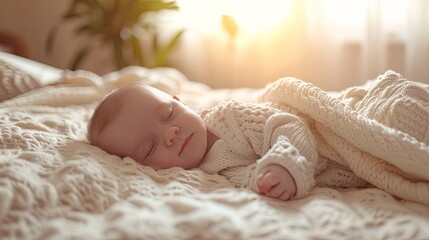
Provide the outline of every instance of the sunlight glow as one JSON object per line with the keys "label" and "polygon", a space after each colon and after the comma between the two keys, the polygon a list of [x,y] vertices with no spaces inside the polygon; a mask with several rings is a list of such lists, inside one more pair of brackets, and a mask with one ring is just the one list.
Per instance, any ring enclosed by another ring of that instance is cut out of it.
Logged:
{"label": "sunlight glow", "polygon": [[269,30],[281,21],[288,12],[290,6],[291,0],[257,0],[259,1],[251,0],[178,0],[183,21],[189,27],[196,30],[205,31],[212,31],[218,29],[221,15],[228,15],[233,17],[236,21],[241,30],[252,33]]}
{"label": "sunlight glow", "polygon": [[[315,15],[324,19],[324,22],[318,24],[338,35],[348,38],[352,38],[356,39],[365,37],[368,30],[368,22],[374,23],[375,21],[379,24],[373,24],[378,29],[389,34],[389,36],[395,36],[400,35],[399,31],[406,28],[405,24],[407,20],[407,0],[386,0],[374,1],[352,0],[319,0],[315,5],[320,8],[318,11],[322,16]],[[315,21],[320,21],[320,19],[315,19]]]}

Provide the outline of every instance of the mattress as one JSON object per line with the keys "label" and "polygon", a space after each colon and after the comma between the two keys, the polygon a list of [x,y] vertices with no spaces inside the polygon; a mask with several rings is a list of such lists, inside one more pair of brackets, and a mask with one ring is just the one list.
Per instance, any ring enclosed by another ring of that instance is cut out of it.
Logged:
{"label": "mattress", "polygon": [[[306,198],[285,202],[260,195],[247,189],[234,188],[225,177],[215,174],[208,174],[198,169],[187,170],[175,168],[156,171],[152,168],[140,165],[128,157],[121,159],[89,144],[86,139],[86,127],[93,110],[105,95],[116,88],[132,82],[140,81],[177,96],[197,111],[214,106],[220,102],[235,99],[254,102],[262,89],[241,88],[237,89],[212,89],[206,85],[191,81],[175,69],[169,68],[148,69],[141,67],[130,67],[101,76],[91,72],[61,70],[41,63],[0,52],[1,64],[12,64],[7,73],[3,72],[2,87],[9,95],[3,95],[0,104],[0,236],[4,239],[429,239],[429,205],[402,199],[376,187],[338,189],[316,186]],[[424,159],[427,167],[429,159]]]}

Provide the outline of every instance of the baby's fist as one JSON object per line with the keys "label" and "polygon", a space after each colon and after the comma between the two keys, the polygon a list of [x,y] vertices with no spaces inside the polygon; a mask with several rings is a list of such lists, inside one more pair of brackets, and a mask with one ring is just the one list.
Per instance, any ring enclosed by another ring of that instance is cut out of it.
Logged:
{"label": "baby's fist", "polygon": [[295,182],[293,178],[287,169],[279,165],[275,164],[272,164],[265,167],[259,175],[257,176],[256,183],[260,193],[267,196],[279,199],[285,201],[289,199],[295,195],[296,191],[296,186]]}

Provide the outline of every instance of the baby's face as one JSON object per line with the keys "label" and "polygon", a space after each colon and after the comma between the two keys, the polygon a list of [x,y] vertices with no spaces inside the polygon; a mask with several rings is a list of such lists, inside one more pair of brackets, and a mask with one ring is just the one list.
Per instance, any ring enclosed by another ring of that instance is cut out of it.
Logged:
{"label": "baby's face", "polygon": [[207,129],[201,117],[195,112],[182,103],[176,98],[155,89],[151,89],[140,86],[136,86],[133,90],[127,92],[123,97],[125,98],[122,106],[115,118],[106,127],[100,134],[100,139],[99,143],[100,147],[108,152],[122,157],[127,156],[131,157],[142,165],[150,166],[156,169],[162,169],[174,167],[181,167],[185,169],[190,169],[198,166],[202,160],[206,152],[207,146]]}

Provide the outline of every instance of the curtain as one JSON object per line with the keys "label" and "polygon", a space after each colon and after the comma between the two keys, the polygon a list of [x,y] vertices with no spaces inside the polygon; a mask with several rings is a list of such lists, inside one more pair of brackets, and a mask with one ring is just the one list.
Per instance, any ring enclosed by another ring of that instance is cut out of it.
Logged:
{"label": "curtain", "polygon": [[406,2],[409,4],[408,15],[408,24],[405,33],[405,42],[407,49],[404,56],[405,60],[404,73],[411,79],[423,82],[429,82],[429,11],[429,2],[425,0],[415,0]]}
{"label": "curtain", "polygon": [[[171,58],[171,65],[182,71],[189,79],[202,82],[216,88],[233,87],[262,87],[280,77],[293,76],[312,83],[326,90],[338,90],[363,83],[390,69],[397,71],[409,79],[429,83],[429,2],[424,0],[290,0],[288,4],[276,5],[275,1],[267,2],[264,7],[275,9],[283,14],[281,20],[269,28],[250,31],[240,28],[236,35],[231,36],[221,26],[219,21],[214,24],[204,24],[203,17],[208,16],[200,6],[196,6],[186,13],[188,21],[183,24],[187,29],[180,46]],[[249,4],[250,1],[242,1],[244,5]],[[187,0],[183,0],[178,2],[183,4]],[[258,13],[252,13],[256,18]]]}

